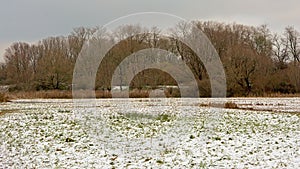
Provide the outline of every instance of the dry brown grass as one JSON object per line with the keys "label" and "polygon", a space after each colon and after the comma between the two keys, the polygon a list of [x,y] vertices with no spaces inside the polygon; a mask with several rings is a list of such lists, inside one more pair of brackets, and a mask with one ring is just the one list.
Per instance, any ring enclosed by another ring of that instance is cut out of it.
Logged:
{"label": "dry brown grass", "polygon": [[234,109],[238,109],[238,107],[236,103],[232,102],[227,102],[224,104],[224,108]]}
{"label": "dry brown grass", "polygon": [[0,93],[0,102],[8,102],[9,101],[9,97],[4,93]]}
{"label": "dry brown grass", "polygon": [[103,91],[102,90],[94,92],[96,93],[96,98],[112,98],[112,94],[108,91]]}
{"label": "dry brown grass", "polygon": [[179,89],[175,88],[167,88],[164,93],[165,93],[166,97],[169,97],[167,98],[172,97],[181,97],[181,94]]}
{"label": "dry brown grass", "polygon": [[131,98],[148,98],[149,97],[149,93],[151,93],[147,90],[132,89],[134,90],[130,91],[129,96]]}
{"label": "dry brown grass", "polygon": [[202,103],[198,104],[198,106],[203,107],[209,107],[222,108],[235,109],[239,109],[238,105],[236,103],[232,102],[227,102],[223,104],[221,103],[215,103],[209,102],[211,103]]}
{"label": "dry brown grass", "polygon": [[211,105],[208,103],[201,103],[197,106],[204,107],[209,107]]}
{"label": "dry brown grass", "polygon": [[[5,102],[14,99],[34,99],[38,98],[51,99],[71,99],[73,98],[71,90],[49,90],[47,91],[20,91],[16,92],[0,93],[0,102]],[[129,91],[129,97],[132,98],[148,98],[150,93],[150,90],[145,90],[134,89]],[[213,107],[217,107],[234,108],[238,108],[236,104],[231,102],[228,102],[224,104],[226,105],[217,105],[210,103],[208,105],[204,104],[199,106],[203,107],[207,107],[205,106]],[[96,90],[95,93],[96,94],[96,98],[112,98],[112,95],[110,91]],[[267,94],[262,97],[300,97],[300,94],[284,94],[274,93],[272,94]],[[165,89],[165,93],[166,97],[180,97],[180,92],[176,90],[174,90],[171,92]],[[116,92],[115,97],[120,98],[124,98],[128,97],[127,91],[118,91],[120,92]],[[78,93],[81,92],[83,97],[79,97],[82,98],[92,98],[92,95],[89,96],[87,93],[91,91],[85,91],[83,90]]]}
{"label": "dry brown grass", "polygon": [[[13,92],[9,93],[9,97],[13,99],[39,99],[37,98],[44,99],[71,99],[73,98],[72,91],[68,90],[50,90],[48,91],[27,91]],[[108,91],[96,91],[95,94],[96,94],[96,98],[111,98],[111,93]],[[90,91],[83,91],[85,90],[76,93],[81,98],[92,98],[92,95],[89,95],[85,93],[90,93]],[[83,96],[81,97],[80,96],[81,94]]]}
{"label": "dry brown grass", "polygon": [[52,99],[59,99],[72,98],[72,91],[64,91],[56,90],[53,90],[49,91],[26,91],[14,92],[8,93],[9,97],[13,99],[35,99],[39,98]]}
{"label": "dry brown grass", "polygon": [[[71,99],[73,98],[72,91],[62,90],[50,90],[48,91],[26,91],[12,92],[8,93],[9,97],[9,98],[16,99]],[[147,90],[141,90],[135,89],[129,92],[129,97],[134,98],[148,98],[149,96],[149,91]],[[96,98],[112,98],[112,94],[108,91],[99,90],[95,91]],[[90,91],[87,91],[83,90],[81,91],[77,91],[76,94],[77,98],[92,98],[93,96]],[[128,92],[126,91],[121,91],[116,93],[115,97],[122,98],[124,98],[128,96],[126,93]]]}
{"label": "dry brown grass", "polygon": [[251,95],[251,94],[247,97],[276,97],[274,98],[279,97],[300,97],[300,93],[296,93],[292,94],[293,93],[288,94],[278,93],[265,93],[261,95],[256,96],[258,95]]}

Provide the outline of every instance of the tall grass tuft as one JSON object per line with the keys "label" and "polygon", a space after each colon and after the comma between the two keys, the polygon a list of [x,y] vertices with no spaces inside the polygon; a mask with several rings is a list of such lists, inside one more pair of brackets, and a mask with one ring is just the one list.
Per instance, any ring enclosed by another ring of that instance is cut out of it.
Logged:
{"label": "tall grass tuft", "polygon": [[9,101],[8,96],[4,93],[0,93],[0,102],[8,102]]}
{"label": "tall grass tuft", "polygon": [[224,106],[224,108],[237,109],[238,107],[236,103],[232,102],[226,102]]}

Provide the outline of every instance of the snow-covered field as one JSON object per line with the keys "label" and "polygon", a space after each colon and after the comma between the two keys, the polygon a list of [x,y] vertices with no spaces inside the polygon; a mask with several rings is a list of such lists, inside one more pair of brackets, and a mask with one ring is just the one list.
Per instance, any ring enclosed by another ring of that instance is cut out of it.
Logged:
{"label": "snow-covered field", "polygon": [[[8,103],[0,103],[0,168],[294,168],[300,168],[300,98],[258,98],[194,99],[168,99],[114,99],[74,101],[70,100],[18,100]],[[228,101],[235,102],[241,109],[224,109],[219,106]],[[219,105],[212,108],[206,105]]]}

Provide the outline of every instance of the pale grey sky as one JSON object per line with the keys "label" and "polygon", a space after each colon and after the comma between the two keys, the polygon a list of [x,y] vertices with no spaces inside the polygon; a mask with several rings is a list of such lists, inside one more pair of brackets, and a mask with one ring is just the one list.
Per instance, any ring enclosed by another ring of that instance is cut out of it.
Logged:
{"label": "pale grey sky", "polygon": [[173,14],[189,20],[195,19],[206,20],[211,20],[225,22],[235,22],[254,26],[263,24],[267,24],[271,30],[281,33],[286,26],[293,25],[296,29],[300,30],[300,0],[294,0],[277,1],[273,0],[188,0],[153,0],[149,1],[135,0],[110,0],[108,1],[100,0],[11,0],[1,0],[0,5],[0,61],[6,48],[13,42],[20,41],[31,42],[35,42],[41,39],[49,36],[66,35],[71,32],[73,28],[81,26],[87,27],[92,26],[103,25],[113,20],[122,16],[138,12],[163,12]]}

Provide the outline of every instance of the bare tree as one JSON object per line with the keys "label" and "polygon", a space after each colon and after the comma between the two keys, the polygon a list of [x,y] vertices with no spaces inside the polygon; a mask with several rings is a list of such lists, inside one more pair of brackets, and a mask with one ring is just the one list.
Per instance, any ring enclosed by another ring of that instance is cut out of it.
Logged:
{"label": "bare tree", "polygon": [[67,38],[68,47],[69,51],[69,57],[75,62],[80,52],[81,51],[84,44],[86,42],[92,38],[92,37],[99,28],[91,28],[77,27],[79,28],[75,28]]}
{"label": "bare tree", "polygon": [[258,54],[258,55],[266,57],[270,57],[272,54],[272,36],[269,29],[268,29],[266,25],[262,25],[257,28],[253,28],[252,26],[253,34],[253,45],[252,45],[255,50]]}
{"label": "bare tree", "polygon": [[[113,35],[115,41],[119,42],[118,45],[118,49],[114,51],[114,55],[116,55],[112,57],[115,59],[115,64],[119,64],[125,57],[135,53],[137,51],[141,49],[143,49],[143,44],[146,39],[148,35],[145,30],[145,28],[143,28],[139,25],[123,25],[125,26],[118,27],[115,31]],[[122,91],[122,86],[127,77],[125,77],[123,72],[127,69],[129,68],[132,72],[132,74],[136,74],[137,65],[135,63],[139,63],[138,59],[140,58],[135,57],[134,63],[130,63],[125,67],[119,67],[118,71],[119,77],[119,82],[120,88]]]}
{"label": "bare tree", "polygon": [[6,77],[6,72],[7,74],[6,70],[6,66],[5,63],[0,63],[0,85],[6,84],[5,83],[5,82],[7,78]]}
{"label": "bare tree", "polygon": [[180,55],[182,60],[188,65],[194,74],[197,79],[201,81],[202,80],[207,77],[203,77],[206,75],[206,71],[204,67],[203,63],[194,51],[190,49],[191,48],[179,40],[181,36],[182,37],[186,38],[191,37],[195,36],[193,34],[193,29],[190,24],[184,22],[180,22],[172,31],[171,46],[169,46],[170,50],[174,53]]}
{"label": "bare tree", "polygon": [[277,34],[276,33],[273,37],[273,54],[275,57],[275,62],[277,62],[277,68],[282,69],[286,68],[287,66],[287,62],[289,58],[289,52],[288,54],[289,47],[287,41],[282,37],[281,37]]}
{"label": "bare tree", "polygon": [[[6,63],[7,75],[8,80],[11,84],[22,85],[24,86],[21,86],[25,88],[29,87],[27,85],[32,81],[33,75],[32,77],[33,72],[32,67],[32,56],[30,52],[30,45],[26,43],[21,42],[17,42],[17,43],[12,44],[6,51],[4,55]],[[23,85],[27,84],[26,85],[26,86]]]}
{"label": "bare tree", "polygon": [[[235,46],[237,47],[233,48],[229,51],[229,55],[231,56],[228,61],[226,66],[228,71],[227,76],[231,81],[234,80],[233,86],[231,87],[236,88],[240,87],[243,94],[243,95],[247,95],[252,91],[253,85],[253,81],[254,75],[257,70],[258,66],[257,60],[256,60],[254,51],[252,51],[248,49],[241,46]],[[235,86],[236,83],[239,86]]]}
{"label": "bare tree", "polygon": [[300,62],[300,48],[299,44],[300,40],[299,37],[300,35],[298,31],[293,27],[290,26],[285,29],[285,35],[287,39],[288,43],[289,52],[291,56],[295,63],[298,62]]}
{"label": "bare tree", "polygon": [[66,40],[64,37],[52,37],[54,38],[49,38],[44,40],[40,42],[39,46],[43,52],[42,52],[38,62],[38,65],[37,70],[38,74],[36,75],[37,87],[41,89],[63,89],[67,87],[71,82],[72,72],[73,66],[69,63],[73,63],[69,60],[68,55],[68,50]]}

